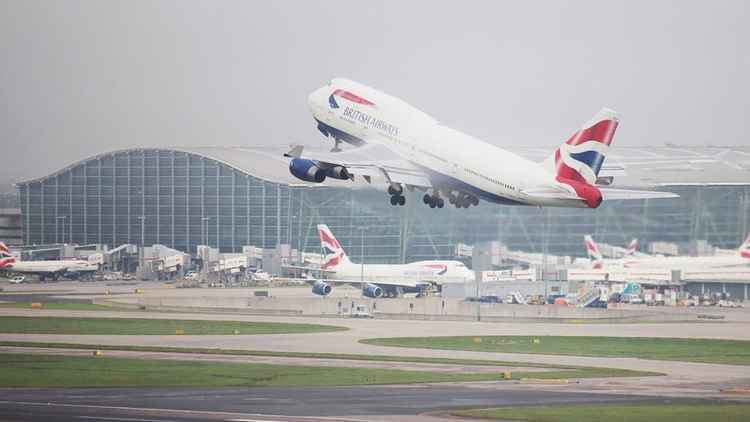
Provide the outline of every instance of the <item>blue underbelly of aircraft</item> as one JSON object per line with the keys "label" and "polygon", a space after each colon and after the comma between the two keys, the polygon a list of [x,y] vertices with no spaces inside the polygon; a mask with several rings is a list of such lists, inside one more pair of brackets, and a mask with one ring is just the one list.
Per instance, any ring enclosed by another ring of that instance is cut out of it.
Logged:
{"label": "blue underbelly of aircraft", "polygon": [[319,120],[315,119],[318,125],[317,126],[318,130],[325,136],[330,136],[334,138],[348,143],[355,146],[361,146],[365,144],[365,141],[359,138],[353,136],[345,132],[324,123]]}

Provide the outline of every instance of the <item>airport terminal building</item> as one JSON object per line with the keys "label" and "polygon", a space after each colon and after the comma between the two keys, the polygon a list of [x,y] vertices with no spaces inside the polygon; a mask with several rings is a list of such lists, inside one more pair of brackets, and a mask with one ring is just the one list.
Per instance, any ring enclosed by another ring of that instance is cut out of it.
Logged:
{"label": "airport terminal building", "polygon": [[[584,254],[582,237],[592,233],[599,241],[623,245],[636,236],[644,243],[652,241],[686,242],[700,238],[723,248],[736,248],[750,227],[750,148],[668,147],[652,148],[647,152],[634,148],[619,148],[616,161],[627,164],[628,175],[614,180],[620,186],[648,186],[678,193],[681,198],[661,200],[619,201],[603,204],[598,210],[512,207],[484,203],[469,209],[430,209],[422,204],[420,192],[410,194],[404,207],[391,207],[383,186],[370,187],[365,183],[333,180],[322,185],[303,182],[289,174],[282,148],[238,147],[200,147],[191,148],[137,148],[104,153],[76,162],[57,172],[18,184],[24,244],[76,243],[81,244],[161,244],[193,254],[200,243],[219,248],[223,252],[239,252],[244,245],[272,248],[282,243],[314,253],[319,247],[315,225],[327,223],[353,259],[363,254],[369,262],[394,262],[454,257],[456,244],[500,240],[513,249],[562,255]],[[514,148],[516,152],[541,161],[551,148]],[[682,164],[659,165],[666,158]],[[650,167],[642,168],[646,154]]]}

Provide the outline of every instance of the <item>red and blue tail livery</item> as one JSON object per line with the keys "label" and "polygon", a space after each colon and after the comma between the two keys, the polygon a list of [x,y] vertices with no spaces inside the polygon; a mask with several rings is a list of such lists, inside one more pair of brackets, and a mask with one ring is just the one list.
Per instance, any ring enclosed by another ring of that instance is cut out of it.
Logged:
{"label": "red and blue tail livery", "polygon": [[616,131],[619,122],[616,111],[608,109],[603,109],[581,129],[573,134],[570,138],[555,151],[554,158],[555,170],[558,180],[562,179],[591,184],[595,184],[596,180]]}
{"label": "red and blue tail livery", "polygon": [[10,252],[9,248],[2,242],[0,242],[0,269],[8,266],[15,263],[15,258]]}
{"label": "red and blue tail livery", "polygon": [[347,258],[344,250],[330,230],[326,225],[321,224],[317,226],[323,254],[323,261],[320,268],[324,270],[329,270],[334,268],[345,262]]}

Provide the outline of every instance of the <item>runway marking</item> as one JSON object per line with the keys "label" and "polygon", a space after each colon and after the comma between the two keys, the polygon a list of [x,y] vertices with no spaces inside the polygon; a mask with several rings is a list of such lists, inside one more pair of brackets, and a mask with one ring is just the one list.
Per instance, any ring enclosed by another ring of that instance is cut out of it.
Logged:
{"label": "runway marking", "polygon": [[[255,414],[230,412],[199,410],[168,409],[158,408],[145,408],[122,406],[111,406],[46,402],[36,402],[0,400],[0,404],[13,404],[31,406],[54,406],[74,408],[85,408],[102,409],[119,410],[140,411],[167,412],[189,414],[198,414],[221,415],[240,417],[248,415],[258,417],[302,418],[307,419],[344,422],[390,422],[385,420],[344,418],[315,416],[299,416],[277,415]],[[144,422],[150,420],[144,419],[117,419],[123,421],[139,421]],[[151,420],[161,422],[172,422],[167,420]],[[96,418],[90,417],[94,419],[107,419],[102,417]],[[243,419],[231,419],[238,421]],[[253,420],[244,419],[248,422]],[[263,420],[262,422],[272,422]]]}
{"label": "runway marking", "polygon": [[96,416],[77,416],[78,419],[88,419],[99,420],[120,421],[143,422],[179,422],[179,421],[160,419],[154,419],[132,418],[112,417]]}
{"label": "runway marking", "polygon": [[283,422],[285,421],[281,421],[266,419],[228,419],[225,421],[230,422]]}

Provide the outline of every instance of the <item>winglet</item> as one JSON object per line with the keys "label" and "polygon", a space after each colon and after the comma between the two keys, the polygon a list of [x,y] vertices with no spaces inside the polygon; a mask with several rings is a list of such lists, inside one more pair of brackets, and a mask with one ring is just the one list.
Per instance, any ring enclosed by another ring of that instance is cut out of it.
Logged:
{"label": "winglet", "polygon": [[300,158],[302,154],[304,147],[305,146],[299,145],[295,145],[290,151],[284,154],[285,157],[294,158]]}

